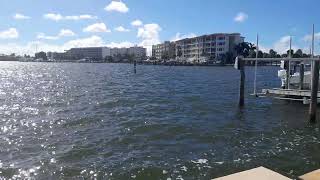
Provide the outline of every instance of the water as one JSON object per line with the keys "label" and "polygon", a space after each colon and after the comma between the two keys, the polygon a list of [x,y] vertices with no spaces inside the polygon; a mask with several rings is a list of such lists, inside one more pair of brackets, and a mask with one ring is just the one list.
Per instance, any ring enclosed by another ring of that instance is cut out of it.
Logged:
{"label": "water", "polygon": [[[301,104],[263,98],[246,97],[246,106],[243,110],[237,107],[239,72],[230,67],[187,67],[137,66],[137,74],[133,74],[133,65],[123,64],[71,64],[0,62],[0,177],[18,179],[24,178],[39,179],[77,179],[81,178],[116,179],[208,179],[259,166],[265,166],[290,177],[294,177],[318,168],[320,160],[319,147],[319,126],[306,124],[308,107]],[[259,67],[258,78],[258,87],[279,87],[280,82],[277,78],[277,67]],[[247,94],[252,93],[253,77],[253,68],[248,67],[247,72]]]}

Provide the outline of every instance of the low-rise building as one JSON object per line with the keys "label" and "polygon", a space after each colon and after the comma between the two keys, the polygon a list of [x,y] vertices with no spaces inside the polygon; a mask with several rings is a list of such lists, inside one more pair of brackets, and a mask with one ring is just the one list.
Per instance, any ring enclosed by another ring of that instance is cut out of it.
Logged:
{"label": "low-rise building", "polygon": [[166,59],[176,59],[181,61],[198,62],[204,62],[218,60],[224,57],[228,53],[233,54],[231,55],[236,56],[235,46],[240,43],[244,42],[244,37],[241,36],[240,33],[215,33],[217,34],[204,35],[196,37],[183,39],[173,42],[165,41],[164,43],[152,46],[152,56],[159,60]]}
{"label": "low-rise building", "polygon": [[48,59],[63,60],[68,60],[73,59],[65,52],[47,52],[47,57]]}
{"label": "low-rise building", "polygon": [[132,47],[128,48],[128,54],[130,55],[134,55],[135,57],[142,58],[146,57],[146,50],[147,52],[146,48],[137,46]]}
{"label": "low-rise building", "polygon": [[121,55],[119,56],[124,56],[129,55],[134,56],[136,58],[142,58],[146,56],[146,48],[137,46],[133,46],[135,47],[125,48],[112,48],[110,53],[112,57],[115,57]]}
{"label": "low-rise building", "polygon": [[165,41],[164,43],[155,45],[152,46],[152,56],[159,60],[164,59],[175,59],[176,55],[176,46],[175,42]]}
{"label": "low-rise building", "polygon": [[118,57],[122,57],[118,60],[122,60],[122,59],[130,56],[131,58],[140,59],[142,60],[142,58],[146,57],[146,48],[135,46],[134,47],[126,48],[120,48],[98,47],[89,47],[77,48],[73,48],[62,53],[54,52],[47,52],[47,56],[49,59],[62,60],[77,60],[85,58],[88,58],[92,60],[99,61],[103,61],[108,57]]}
{"label": "low-rise building", "polygon": [[235,47],[240,43],[244,42],[244,38],[238,33],[219,33],[217,34],[213,34],[200,36],[192,38],[188,38],[180,40],[176,42],[176,54],[177,58],[182,59],[189,61],[196,62],[201,62],[211,60],[217,60],[223,57],[227,53],[231,53],[234,57],[236,54]]}
{"label": "low-rise building", "polygon": [[73,59],[77,59],[88,58],[95,60],[103,60],[106,56],[110,56],[110,48],[106,47],[86,47],[82,48],[73,48],[67,51],[66,50],[66,54]]}

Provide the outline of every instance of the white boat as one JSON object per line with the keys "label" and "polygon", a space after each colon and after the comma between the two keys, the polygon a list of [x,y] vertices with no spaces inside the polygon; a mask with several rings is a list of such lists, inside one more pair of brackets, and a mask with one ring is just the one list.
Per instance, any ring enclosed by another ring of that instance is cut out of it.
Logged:
{"label": "white boat", "polygon": [[90,62],[90,59],[88,58],[85,58],[77,60],[78,63],[86,63]]}
{"label": "white boat", "polygon": [[[299,87],[300,83],[300,72],[297,72],[292,75],[291,74],[289,78],[290,86],[293,87]],[[286,70],[282,70],[284,69],[278,71],[278,76],[281,80],[281,86],[283,89],[286,85],[286,74],[287,74]],[[310,88],[311,76],[311,71],[306,71],[304,74],[304,88]]]}
{"label": "white boat", "polygon": [[[295,88],[299,87],[300,83],[300,72],[295,72],[289,76],[290,88]],[[286,80],[287,72],[284,68],[283,61],[281,67],[282,69],[278,71],[278,76],[281,80],[281,87],[283,88],[285,87],[287,83]],[[309,70],[304,72],[304,77],[303,88],[306,89],[310,89],[311,85],[311,71]]]}

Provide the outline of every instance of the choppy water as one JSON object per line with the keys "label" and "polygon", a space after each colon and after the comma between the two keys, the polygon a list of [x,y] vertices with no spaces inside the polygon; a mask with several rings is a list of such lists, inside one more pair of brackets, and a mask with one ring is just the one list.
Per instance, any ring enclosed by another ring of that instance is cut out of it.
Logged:
{"label": "choppy water", "polygon": [[[132,65],[120,64],[67,64],[0,62],[0,177],[18,179],[22,178],[53,179],[69,178],[74,179],[84,178],[113,179],[208,179],[259,166],[265,166],[291,177],[319,168],[320,163],[320,140],[318,124],[312,126],[306,123],[308,108],[300,104],[247,96],[245,108],[240,110],[237,106],[239,72],[230,67],[185,67],[139,66],[135,75]],[[262,67],[258,71],[259,88],[280,86],[275,67]],[[247,91],[252,93],[253,68],[247,68]]]}

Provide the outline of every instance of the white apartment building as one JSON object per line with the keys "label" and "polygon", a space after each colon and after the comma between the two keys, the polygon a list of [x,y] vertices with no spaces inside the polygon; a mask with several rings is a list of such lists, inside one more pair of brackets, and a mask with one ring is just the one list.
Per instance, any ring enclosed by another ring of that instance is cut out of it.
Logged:
{"label": "white apartment building", "polygon": [[128,54],[132,54],[136,57],[145,57],[146,55],[146,48],[136,46],[128,48]]}
{"label": "white apartment building", "polygon": [[240,33],[216,33],[218,34],[213,34],[200,36],[192,38],[183,39],[176,42],[176,56],[178,60],[183,60],[193,62],[203,62],[209,59],[214,60],[220,59],[219,58],[228,52],[229,52],[236,56],[235,46],[240,43],[244,42],[244,37],[241,36]]}
{"label": "white apartment building", "polygon": [[120,55],[124,56],[125,55],[133,55],[138,58],[140,57],[141,58],[146,56],[146,48],[141,47],[137,46],[133,46],[135,47],[125,48],[112,48],[110,52],[111,56],[116,57],[114,56]]}
{"label": "white apartment building", "polygon": [[85,47],[83,48],[73,48],[67,51],[66,50],[66,54],[74,59],[89,58],[97,60],[103,60],[106,56],[110,56],[110,48],[106,47]]}
{"label": "white apartment building", "polygon": [[155,45],[152,46],[152,56],[159,60],[160,60],[165,56],[169,59],[174,59],[176,54],[176,49],[175,42],[165,41],[164,43]]}
{"label": "white apartment building", "polygon": [[146,56],[146,49],[142,47],[134,46],[135,47],[125,48],[119,48],[99,47],[90,47],[76,48],[72,48],[63,53],[49,52],[47,53],[49,58],[58,59],[72,59],[76,60],[84,58],[89,58],[94,60],[101,61],[105,59],[106,57],[111,56],[115,57],[115,56],[119,55],[119,54],[123,56],[126,55],[134,55],[135,58],[142,58]]}

